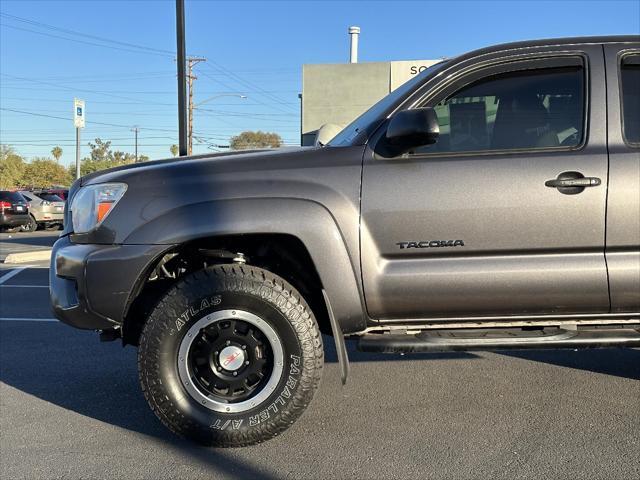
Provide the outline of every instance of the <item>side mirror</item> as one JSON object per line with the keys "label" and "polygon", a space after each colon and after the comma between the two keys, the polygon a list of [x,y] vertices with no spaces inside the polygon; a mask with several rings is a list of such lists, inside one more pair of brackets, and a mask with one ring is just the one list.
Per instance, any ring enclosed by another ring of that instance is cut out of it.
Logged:
{"label": "side mirror", "polygon": [[387,129],[386,136],[387,142],[394,147],[400,153],[404,153],[416,147],[433,144],[437,141],[439,134],[439,126],[437,116],[435,110],[430,107],[420,108],[400,111],[394,115],[391,119]]}

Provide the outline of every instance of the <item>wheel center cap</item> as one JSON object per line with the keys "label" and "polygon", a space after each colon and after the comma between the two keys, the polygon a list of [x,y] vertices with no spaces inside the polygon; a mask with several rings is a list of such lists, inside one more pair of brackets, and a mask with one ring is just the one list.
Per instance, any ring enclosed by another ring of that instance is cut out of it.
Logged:
{"label": "wheel center cap", "polygon": [[218,359],[219,363],[222,367],[224,369],[228,371],[236,371],[244,364],[245,360],[245,354],[244,350],[236,346],[230,345],[232,346],[226,346],[220,353]]}

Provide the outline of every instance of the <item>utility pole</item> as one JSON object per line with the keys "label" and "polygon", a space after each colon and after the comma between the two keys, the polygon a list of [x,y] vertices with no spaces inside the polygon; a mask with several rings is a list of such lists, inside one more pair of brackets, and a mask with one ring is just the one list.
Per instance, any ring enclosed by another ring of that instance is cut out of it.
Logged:
{"label": "utility pole", "polygon": [[176,27],[177,49],[177,70],[178,92],[178,116],[179,138],[179,155],[183,156],[187,155],[187,132],[186,99],[186,83],[185,68],[186,64],[185,29],[185,11],[184,0],[176,0]]}
{"label": "utility pole", "polygon": [[194,107],[193,100],[193,82],[198,78],[193,73],[193,67],[198,63],[206,61],[206,59],[201,57],[187,57],[188,70],[188,74],[187,74],[189,91],[188,108],[188,155],[192,155],[193,137],[193,111]]}
{"label": "utility pole", "polygon": [[133,131],[135,135],[135,163],[138,163],[138,137],[139,127],[137,126],[134,127],[130,130]]}

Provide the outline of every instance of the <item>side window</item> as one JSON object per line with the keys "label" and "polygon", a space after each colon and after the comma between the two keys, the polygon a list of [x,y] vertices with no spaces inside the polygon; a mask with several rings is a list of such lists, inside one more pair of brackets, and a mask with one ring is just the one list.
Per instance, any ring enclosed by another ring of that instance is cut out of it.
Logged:
{"label": "side window", "polygon": [[621,88],[623,124],[623,129],[624,137],[627,142],[637,147],[640,143],[640,55],[630,55],[623,57],[620,74],[621,78]]}
{"label": "side window", "polygon": [[435,105],[440,127],[439,140],[433,145],[421,148],[415,153],[448,153],[493,150],[534,149],[554,147],[576,147],[582,142],[584,131],[584,78],[583,67],[570,67],[529,70],[499,74],[482,79],[465,87]]}

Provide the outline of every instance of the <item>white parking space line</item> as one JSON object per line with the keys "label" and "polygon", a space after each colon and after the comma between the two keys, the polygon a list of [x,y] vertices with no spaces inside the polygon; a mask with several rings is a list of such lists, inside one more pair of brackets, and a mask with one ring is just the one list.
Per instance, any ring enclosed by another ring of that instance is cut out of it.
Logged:
{"label": "white parking space line", "polygon": [[[45,263],[47,264],[40,264],[42,265],[34,264],[21,264],[20,270],[21,269],[49,269],[50,266],[49,263]],[[14,265],[12,264],[8,264],[0,263],[0,267],[1,267],[9,265]],[[0,268],[0,271],[12,269],[14,268]]]}
{"label": "white parking space line", "polygon": [[0,285],[4,283],[16,275],[20,273],[26,269],[26,267],[20,267],[22,268],[18,268],[11,270],[7,273],[0,277]]}
{"label": "white parking space line", "polygon": [[0,321],[7,322],[11,321],[14,322],[58,322],[60,321],[54,318],[26,318],[4,317],[0,317]]}
{"label": "white parking space line", "polygon": [[0,285],[0,288],[49,288],[49,286],[47,285]]}

